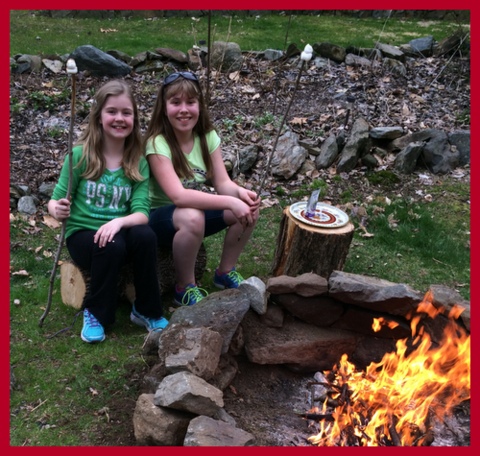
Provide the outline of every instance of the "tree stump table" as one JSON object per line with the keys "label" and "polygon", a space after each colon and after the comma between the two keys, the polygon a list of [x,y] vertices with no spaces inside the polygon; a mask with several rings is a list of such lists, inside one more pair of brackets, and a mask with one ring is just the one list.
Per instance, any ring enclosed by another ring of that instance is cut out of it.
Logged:
{"label": "tree stump table", "polygon": [[289,206],[284,209],[280,225],[272,270],[273,277],[284,275],[295,277],[301,274],[311,272],[327,279],[334,270],[342,270],[346,260],[354,232],[354,226],[350,221],[345,225],[335,228],[324,228],[304,223],[293,216]]}
{"label": "tree stump table", "polygon": [[[88,289],[90,278],[89,272],[81,269],[71,261],[65,261],[60,265],[61,297],[63,303],[77,309],[81,309],[84,297]],[[158,271],[157,270],[159,284],[162,295],[172,291],[175,284],[175,269],[173,263],[173,256],[171,248],[158,247],[157,251]],[[121,272],[118,286],[122,297],[126,298],[129,302],[133,303],[135,299],[135,290],[133,282],[133,272],[131,264],[126,264]],[[195,270],[195,277],[197,281],[200,281],[206,269],[207,255],[204,244],[202,243],[197,259]]]}

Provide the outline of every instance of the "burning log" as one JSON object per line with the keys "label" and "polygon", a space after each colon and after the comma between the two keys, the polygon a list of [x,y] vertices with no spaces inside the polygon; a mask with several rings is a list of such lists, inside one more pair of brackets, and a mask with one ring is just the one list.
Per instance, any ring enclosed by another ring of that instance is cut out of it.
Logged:
{"label": "burning log", "polygon": [[398,420],[395,416],[392,416],[392,421],[388,429],[394,446],[401,446],[401,441],[400,437],[397,432],[396,427]]}
{"label": "burning log", "polygon": [[307,412],[305,413],[297,413],[297,415],[302,417],[303,418],[313,420],[317,420],[334,421],[334,419],[333,414],[310,413]]}

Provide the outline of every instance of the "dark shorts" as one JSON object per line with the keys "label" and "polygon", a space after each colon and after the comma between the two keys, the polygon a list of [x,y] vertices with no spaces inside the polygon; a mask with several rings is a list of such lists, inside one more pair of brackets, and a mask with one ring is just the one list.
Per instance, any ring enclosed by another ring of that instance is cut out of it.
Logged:
{"label": "dark shorts", "polygon": [[[158,245],[169,246],[172,244],[176,231],[173,222],[173,213],[176,208],[176,205],[169,205],[154,209],[150,212],[149,225],[157,235]],[[205,230],[204,237],[206,237],[217,233],[227,228],[228,226],[225,222],[223,216],[224,210],[205,210]]]}

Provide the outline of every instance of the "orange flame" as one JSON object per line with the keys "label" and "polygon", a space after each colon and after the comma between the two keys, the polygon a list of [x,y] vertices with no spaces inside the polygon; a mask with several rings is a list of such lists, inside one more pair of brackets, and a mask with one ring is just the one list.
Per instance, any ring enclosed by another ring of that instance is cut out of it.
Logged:
{"label": "orange flame", "polygon": [[382,326],[386,326],[392,329],[400,325],[397,322],[393,321],[389,321],[385,319],[382,317],[379,318],[374,318],[373,321],[372,327],[375,332],[376,332],[380,331]]}
{"label": "orange flame", "polygon": [[[432,294],[428,293],[411,319],[412,340],[398,340],[396,346],[396,352],[387,353],[379,363],[371,363],[364,372],[357,371],[345,353],[332,371],[325,372],[330,381],[329,386],[337,392],[330,397],[339,403],[330,413],[334,421],[320,423],[320,433],[308,439],[314,444],[321,446],[377,446],[392,445],[411,446],[431,443],[430,425],[432,419],[440,420],[452,412],[455,406],[470,398],[470,336],[452,319],[458,317],[463,309],[456,306],[450,311],[448,323],[444,331],[442,340],[435,349],[430,337],[419,325],[423,313],[433,318],[445,311],[432,305]],[[329,413],[326,400],[321,411],[324,416]],[[373,326],[380,328],[380,322],[376,321]]]}

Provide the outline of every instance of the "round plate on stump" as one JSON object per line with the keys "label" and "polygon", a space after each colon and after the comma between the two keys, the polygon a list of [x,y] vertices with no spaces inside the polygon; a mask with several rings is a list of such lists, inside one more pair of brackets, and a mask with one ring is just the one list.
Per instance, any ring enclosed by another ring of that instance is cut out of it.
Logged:
{"label": "round plate on stump", "polygon": [[306,211],[307,202],[298,202],[290,205],[290,213],[297,219],[304,223],[323,228],[338,228],[344,226],[349,222],[349,218],[347,214],[334,206],[318,202],[317,202],[313,217],[308,217]]}

